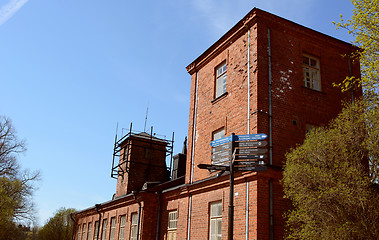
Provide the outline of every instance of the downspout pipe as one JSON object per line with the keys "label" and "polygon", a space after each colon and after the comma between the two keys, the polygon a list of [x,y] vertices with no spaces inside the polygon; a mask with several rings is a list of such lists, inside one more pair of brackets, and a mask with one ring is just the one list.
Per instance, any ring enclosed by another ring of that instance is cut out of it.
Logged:
{"label": "downspout pipe", "polygon": [[[268,113],[269,117],[269,165],[272,166],[273,164],[273,159],[272,161],[273,156],[272,133],[272,81],[271,50],[271,31],[269,27],[268,30],[268,67],[268,88],[269,99],[268,97],[269,105]],[[269,181],[269,239],[272,240],[274,239],[274,234],[273,213],[273,181],[271,178]]]}
{"label": "downspout pipe", "polygon": [[95,207],[96,210],[99,215],[99,219],[97,228],[98,228],[97,230],[97,234],[96,239],[99,240],[100,229],[101,219],[101,214],[99,210],[99,209],[101,206],[101,204],[96,204]]}
{"label": "downspout pipe", "polygon": [[249,27],[247,34],[247,71],[247,134],[250,134],[250,29]]}
{"label": "downspout pipe", "polygon": [[140,226],[141,211],[142,205],[141,207],[141,203],[137,198],[137,193],[136,191],[132,191],[133,196],[135,201],[137,202],[139,206],[138,211],[138,216],[137,229],[137,233],[136,240],[139,240]]}
{"label": "downspout pipe", "polygon": [[198,89],[199,73],[197,70],[196,75],[195,93],[194,106],[193,124],[192,141],[191,166],[191,175],[190,182],[192,185],[193,181],[194,165],[195,144],[196,136],[196,130],[197,112],[197,107],[198,93]]}
{"label": "downspout pipe", "polygon": [[192,196],[190,193],[189,198],[189,208],[188,221],[187,230],[188,228],[187,233],[187,240],[190,240],[191,226],[191,219],[192,203]]}
{"label": "downspout pipe", "polygon": [[161,192],[155,192],[155,193],[157,197],[158,205],[157,216],[156,233],[156,238],[154,239],[159,240],[159,236],[160,224],[161,206],[161,202],[160,195],[161,197]]}
{"label": "downspout pipe", "polygon": [[[247,37],[247,86],[247,134],[250,134],[250,28],[248,28]],[[249,232],[249,205],[249,188],[248,181],[246,178],[246,203],[245,222],[245,239],[248,240]]]}
{"label": "downspout pipe", "polygon": [[[196,75],[195,91],[194,108],[193,122],[192,141],[191,161],[191,171],[190,184],[194,183],[193,182],[194,166],[194,160],[196,137],[196,129],[197,113],[198,87],[199,77],[199,73],[197,70]],[[189,194],[189,198],[188,217],[188,223],[187,230],[188,228],[187,236],[187,240],[190,240],[191,225],[191,221],[192,201],[192,196],[193,195]]]}

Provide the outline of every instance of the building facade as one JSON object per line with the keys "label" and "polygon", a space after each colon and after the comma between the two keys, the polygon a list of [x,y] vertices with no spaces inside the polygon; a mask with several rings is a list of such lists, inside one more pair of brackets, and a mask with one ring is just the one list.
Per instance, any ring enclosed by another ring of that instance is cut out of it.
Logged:
{"label": "building facade", "polygon": [[[290,208],[290,202],[284,198],[281,184],[283,164],[285,160],[285,153],[303,141],[306,133],[311,128],[325,125],[341,111],[343,102],[361,96],[361,91],[341,93],[340,89],[332,86],[334,82],[340,82],[347,76],[360,77],[359,64],[344,56],[356,50],[352,45],[255,8],[188,66],[187,70],[191,77],[191,88],[187,150],[174,157],[175,176],[168,179],[162,154],[156,151],[162,148],[162,141],[146,133],[144,146],[132,145],[140,135],[132,134],[120,142],[120,161],[118,167],[129,170],[118,171],[117,195],[112,200],[81,211],[74,215],[76,226],[73,236],[75,240],[94,239],[112,240],[117,239],[181,239],[228,239],[230,188],[230,175],[228,171],[210,171],[198,167],[199,164],[212,164],[210,141],[234,134],[254,134],[263,133],[267,135],[266,156],[264,160],[267,167],[266,171],[234,171],[233,213],[233,239],[283,239],[285,223],[283,213]],[[126,161],[124,153],[130,153]],[[133,166],[145,164],[143,168]],[[146,150],[148,145],[152,150]]]}

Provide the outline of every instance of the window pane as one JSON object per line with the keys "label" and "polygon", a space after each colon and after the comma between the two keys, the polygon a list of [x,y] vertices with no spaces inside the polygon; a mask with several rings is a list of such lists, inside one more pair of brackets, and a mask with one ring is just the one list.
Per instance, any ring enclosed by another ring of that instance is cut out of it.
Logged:
{"label": "window pane", "polygon": [[213,140],[218,140],[216,139],[224,138],[225,136],[225,131],[223,127],[222,129],[218,130],[213,133]]}
{"label": "window pane", "polygon": [[87,240],[90,240],[92,236],[91,233],[92,235],[92,223],[89,223],[88,225],[88,229]]}
{"label": "window pane", "polygon": [[226,73],[227,67],[225,62],[223,65],[219,66],[216,70],[216,77],[215,96],[216,98],[220,96],[226,92],[226,80],[227,78]]}
{"label": "window pane", "polygon": [[317,63],[315,59],[310,59],[310,64],[311,62],[310,66],[315,67],[317,66]]}
{"label": "window pane", "polygon": [[138,218],[137,213],[132,213],[131,216],[131,225],[130,236],[130,240],[134,240],[137,239],[137,230]]}
{"label": "window pane", "polygon": [[309,57],[305,56],[303,56],[303,76],[304,86],[315,90],[321,91],[320,68],[319,70],[319,60],[316,58]]}
{"label": "window pane", "polygon": [[222,203],[220,202],[216,203],[214,203],[210,205],[210,228],[209,232],[210,238],[212,240],[216,240],[221,239],[222,235],[221,233],[222,227]]}
{"label": "window pane", "polygon": [[78,229],[77,236],[77,240],[80,240],[81,232],[81,227],[79,224]]}
{"label": "window pane", "polygon": [[87,225],[85,224],[83,224],[83,229],[82,236],[82,240],[87,239],[85,238],[86,236],[86,231]]}
{"label": "window pane", "polygon": [[106,240],[106,236],[107,224],[107,219],[104,219],[103,221],[103,225],[102,232],[103,230],[102,235],[102,239],[105,240]]}
{"label": "window pane", "polygon": [[303,64],[308,65],[309,65],[309,58],[305,56],[303,56]]}
{"label": "window pane", "polygon": [[124,234],[125,226],[126,216],[121,216],[120,220],[119,233],[119,240],[124,240]]}
{"label": "window pane", "polygon": [[112,217],[111,219],[111,223],[110,236],[110,240],[114,240],[115,234],[115,219],[116,221],[115,217]]}

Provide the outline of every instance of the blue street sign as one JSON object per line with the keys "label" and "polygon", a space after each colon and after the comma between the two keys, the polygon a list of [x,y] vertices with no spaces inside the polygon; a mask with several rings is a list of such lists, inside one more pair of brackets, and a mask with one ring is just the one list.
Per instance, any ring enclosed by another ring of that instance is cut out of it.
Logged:
{"label": "blue street sign", "polygon": [[213,147],[227,143],[232,141],[232,137],[230,136],[228,137],[226,137],[212,141],[212,142],[209,144]]}
{"label": "blue street sign", "polygon": [[259,140],[263,140],[267,138],[267,135],[263,133],[259,133],[261,134],[252,134],[238,135],[234,135],[234,139],[232,139],[232,136],[226,137],[212,141],[210,144],[213,148],[214,147],[233,141],[246,141]]}
{"label": "blue street sign", "polygon": [[235,135],[234,141],[244,141],[259,140],[263,140],[267,138],[267,135],[263,133],[259,133],[261,134],[253,134],[239,135]]}

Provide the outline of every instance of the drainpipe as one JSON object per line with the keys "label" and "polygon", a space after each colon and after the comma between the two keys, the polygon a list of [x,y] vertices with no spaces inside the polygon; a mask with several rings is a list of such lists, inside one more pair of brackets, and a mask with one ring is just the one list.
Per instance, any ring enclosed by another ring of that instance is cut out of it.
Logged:
{"label": "drainpipe", "polygon": [[191,224],[191,216],[192,200],[192,196],[190,193],[189,198],[189,208],[188,221],[187,232],[188,230],[187,235],[187,240],[190,240],[190,236]]}
{"label": "drainpipe", "polygon": [[195,96],[194,114],[193,119],[193,125],[192,142],[192,146],[191,163],[191,177],[190,182],[192,185],[193,181],[194,163],[195,146],[196,132],[197,111],[197,107],[198,91],[198,76],[199,74],[197,70],[196,75],[196,79]]}
{"label": "drainpipe", "polygon": [[159,240],[159,234],[160,222],[161,206],[160,195],[162,194],[159,192],[155,192],[155,193],[157,197],[158,204],[157,217],[156,233],[156,238],[154,239]]}
{"label": "drainpipe", "polygon": [[137,193],[136,191],[132,191],[133,196],[135,200],[138,204],[139,205],[138,214],[137,232],[136,240],[139,240],[140,225],[141,211],[141,203],[137,198]]}
{"label": "drainpipe", "polygon": [[[194,164],[195,145],[196,135],[196,129],[197,113],[198,87],[199,77],[199,73],[197,70],[196,75],[195,99],[194,108],[193,123],[192,142],[191,164],[191,173],[190,184],[194,183],[193,182]],[[190,193],[189,197],[188,220],[188,225],[187,240],[191,239],[190,238],[191,220],[192,196]]]}
{"label": "drainpipe", "polygon": [[250,134],[250,27],[248,30],[248,35],[247,44],[248,42],[247,49],[247,134]]}
{"label": "drainpipe", "polygon": [[246,202],[245,217],[246,215],[245,224],[245,239],[248,240],[249,240],[249,182],[247,178],[246,179]]}
{"label": "drainpipe", "polygon": [[[269,100],[268,98],[269,104],[268,114],[269,116],[269,164],[271,167],[273,163],[272,158],[273,153],[272,152],[272,147],[273,149],[272,142],[272,79],[271,58],[271,32],[269,27],[268,29],[268,79],[269,77],[268,82]],[[269,182],[269,240],[273,240],[274,231],[273,224],[273,196],[272,179],[270,179]]]}
{"label": "drainpipe", "polygon": [[75,238],[74,236],[75,236],[76,222],[74,217],[72,216],[75,214],[71,213],[70,216],[71,219],[74,223],[74,227],[72,231],[72,240],[76,239]]}
{"label": "drainpipe", "polygon": [[101,207],[101,204],[96,204],[95,206],[96,210],[99,215],[99,219],[97,233],[96,239],[99,240],[100,227],[101,221],[101,214],[99,210],[99,207]]}
{"label": "drainpipe", "polygon": [[[250,29],[249,27],[247,34],[247,83],[247,134],[250,134]],[[246,201],[245,230],[245,239],[248,240],[249,226],[249,188],[248,181],[246,178]]]}

